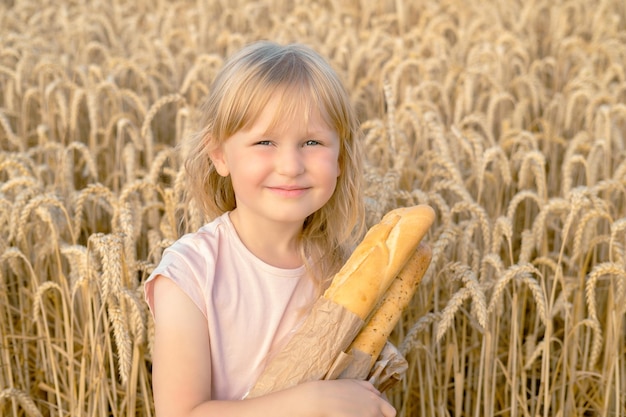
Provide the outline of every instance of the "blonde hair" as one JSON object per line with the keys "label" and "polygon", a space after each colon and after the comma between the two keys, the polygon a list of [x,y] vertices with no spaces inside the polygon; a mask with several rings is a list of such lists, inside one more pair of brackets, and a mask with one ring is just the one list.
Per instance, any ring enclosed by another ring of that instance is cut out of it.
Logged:
{"label": "blonde hair", "polygon": [[364,211],[362,193],[363,174],[361,144],[358,134],[358,123],[347,92],[338,76],[325,59],[309,47],[299,44],[280,45],[272,42],[261,41],[246,46],[227,60],[213,82],[209,95],[202,109],[201,130],[190,139],[188,156],[185,165],[188,184],[187,199],[195,201],[209,220],[235,208],[235,198],[230,178],[219,176],[208,155],[235,133],[252,125],[270,100],[278,94],[280,98],[274,124],[295,115],[296,110],[304,110],[305,117],[313,110],[319,110],[329,127],[336,131],[340,140],[339,164],[340,172],[334,193],[325,205],[306,219],[300,237],[303,261],[322,289],[326,282],[342,265],[364,231]]}

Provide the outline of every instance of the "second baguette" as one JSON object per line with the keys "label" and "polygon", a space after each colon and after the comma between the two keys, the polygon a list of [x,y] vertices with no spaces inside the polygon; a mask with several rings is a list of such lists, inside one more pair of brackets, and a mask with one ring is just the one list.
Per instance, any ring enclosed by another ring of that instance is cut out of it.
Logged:
{"label": "second baguette", "polygon": [[387,290],[380,302],[368,321],[354,340],[347,351],[357,350],[370,355],[369,369],[373,366],[404,311],[412,300],[417,288],[430,264],[432,253],[430,246],[421,242],[415,252]]}

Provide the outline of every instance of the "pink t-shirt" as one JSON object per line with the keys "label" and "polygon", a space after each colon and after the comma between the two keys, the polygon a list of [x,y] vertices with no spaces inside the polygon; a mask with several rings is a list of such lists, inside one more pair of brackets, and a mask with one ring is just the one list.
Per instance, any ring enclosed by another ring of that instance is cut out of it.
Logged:
{"label": "pink t-shirt", "polygon": [[173,280],[190,298],[206,317],[210,341],[210,350],[212,369],[212,398],[224,400],[242,399],[256,381],[268,358],[283,346],[304,318],[304,310],[311,304],[315,290],[311,280],[306,278],[304,266],[296,269],[281,269],[263,262],[249,251],[240,240],[227,212],[194,233],[185,235],[164,251],[162,259],[145,284],[145,296],[152,312],[153,306],[152,285],[156,276],[160,275]]}

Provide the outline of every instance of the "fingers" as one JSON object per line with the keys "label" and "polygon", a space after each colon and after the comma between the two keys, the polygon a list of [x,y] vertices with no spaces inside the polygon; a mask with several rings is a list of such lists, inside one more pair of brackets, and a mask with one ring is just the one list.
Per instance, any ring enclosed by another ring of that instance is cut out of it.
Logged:
{"label": "fingers", "polygon": [[381,410],[383,417],[395,417],[396,415],[396,410],[391,404],[384,400],[383,399],[383,403],[381,407]]}
{"label": "fingers", "polygon": [[353,380],[357,383],[361,385],[369,391],[374,393],[379,396],[381,396],[382,395],[380,391],[374,387],[374,385],[367,381],[359,380]]}
{"label": "fingers", "polygon": [[319,405],[324,412],[322,414],[335,417],[396,417],[396,411],[392,405],[388,402],[383,394],[373,385],[367,381],[348,379],[339,379],[341,380],[319,381],[310,382],[316,387],[321,390],[315,397],[323,399],[324,403]]}
{"label": "fingers", "polygon": [[378,398],[380,406],[380,411],[383,417],[395,417],[397,412],[395,408],[384,398],[381,392],[377,389],[368,381],[364,381],[356,380],[355,382],[361,385],[370,392],[374,393]]}

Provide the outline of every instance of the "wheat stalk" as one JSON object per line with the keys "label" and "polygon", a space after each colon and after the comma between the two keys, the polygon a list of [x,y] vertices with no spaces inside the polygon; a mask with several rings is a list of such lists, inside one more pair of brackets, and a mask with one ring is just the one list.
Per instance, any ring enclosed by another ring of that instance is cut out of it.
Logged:
{"label": "wheat stalk", "polygon": [[[221,56],[212,54],[200,54],[194,61],[193,65],[186,73],[179,89],[179,93],[182,95],[188,94],[192,85],[200,85],[208,89],[203,82],[199,80],[201,71],[208,71],[211,76],[215,75],[218,69],[223,64],[223,59]],[[195,102],[195,96],[193,101]]]}
{"label": "wheat stalk", "polygon": [[95,250],[100,256],[100,263],[102,270],[101,276],[98,282],[102,300],[108,300],[110,296],[119,294],[122,290],[123,286],[122,282],[124,273],[123,264],[123,248],[122,239],[117,235],[98,233],[94,233],[89,238],[89,250]]}
{"label": "wheat stalk", "polygon": [[501,278],[495,283],[487,309],[487,313],[492,313],[501,305],[503,292],[512,279],[517,279],[526,284],[530,290],[536,303],[537,313],[544,325],[548,323],[547,310],[547,301],[545,293],[538,281],[531,276],[534,275],[541,277],[541,273],[532,265],[528,264],[519,264],[508,267]]}
{"label": "wheat stalk", "polygon": [[[483,207],[476,203],[466,201],[462,201],[455,204],[452,208],[451,213],[454,214],[465,211],[471,213],[473,217],[477,222],[481,230],[483,247],[487,249],[491,247],[492,232],[490,223],[487,218],[487,215]],[[465,230],[470,230],[469,228]]]}
{"label": "wheat stalk", "polygon": [[462,186],[462,184],[458,183],[453,180],[447,179],[443,179],[438,181],[432,185],[431,189],[433,193],[440,193],[443,191],[447,191],[451,192],[459,198],[460,202],[469,204],[473,204],[473,199],[468,190]]}
{"label": "wheat stalk", "polygon": [[469,290],[473,301],[472,308],[472,312],[476,317],[479,323],[483,328],[487,326],[487,310],[484,291],[483,291],[474,272],[466,265],[458,263],[452,263],[449,267],[453,274],[453,279],[460,279]]}
{"label": "wheat stalk", "polygon": [[1,155],[3,160],[0,160],[0,171],[4,171],[9,178],[13,177],[32,176],[35,170],[32,161],[14,154],[7,155]]}
{"label": "wheat stalk", "polygon": [[179,94],[171,94],[162,97],[155,102],[150,108],[146,114],[141,127],[141,137],[143,138],[147,161],[146,160],[148,166],[152,165],[154,154],[153,148],[154,136],[151,126],[152,121],[161,108],[171,103],[181,102],[184,103],[184,97]]}
{"label": "wheat stalk", "polygon": [[437,324],[436,328],[435,341],[439,344],[446,333],[453,325],[454,317],[465,301],[471,297],[471,293],[470,289],[464,287],[454,293],[441,313],[441,318]]}
{"label": "wheat stalk", "polygon": [[521,188],[525,188],[529,182],[529,176],[532,174],[534,178],[537,194],[544,200],[548,198],[547,187],[547,182],[545,174],[545,156],[541,153],[537,151],[531,151],[524,156],[521,165],[519,175],[519,183]]}
{"label": "wheat stalk", "polygon": [[[617,244],[617,240],[618,234],[624,232],[626,229],[626,217],[624,217],[614,221],[611,225],[610,230],[610,248]],[[614,250],[609,250],[609,253],[612,254]]]}
{"label": "wheat stalk", "polygon": [[417,320],[408,331],[402,340],[402,343],[398,347],[399,352],[405,356],[407,356],[418,347],[418,343],[417,339],[420,334],[428,329],[433,323],[441,321],[441,313],[427,313]]}
{"label": "wheat stalk", "polygon": [[40,412],[32,398],[26,393],[18,389],[14,388],[4,388],[0,393],[0,405],[8,399],[12,399],[16,400],[21,407],[26,413],[30,417],[43,417],[43,414]]}
{"label": "wheat stalk", "polygon": [[87,248],[81,245],[62,245],[60,249],[61,254],[67,258],[70,266],[69,279],[70,277],[69,285],[71,294],[75,293],[76,289],[81,283],[89,278],[89,272]]}
{"label": "wheat stalk", "polygon": [[133,360],[132,355],[132,342],[126,326],[126,322],[125,317],[119,305],[118,305],[110,299],[108,303],[108,317],[112,326],[115,343],[117,348],[118,370],[118,374],[123,385],[126,385],[130,372]]}
{"label": "wheat stalk", "polygon": [[134,337],[134,344],[139,345],[146,343],[147,331],[147,326],[146,324],[147,320],[143,300],[143,292],[141,286],[138,286],[136,291],[132,291],[126,288],[122,289],[120,296],[120,305],[122,300],[125,300],[128,307],[129,314],[125,314],[125,316],[130,316],[128,321],[132,324],[131,331]]}
{"label": "wheat stalk", "polygon": [[[41,215],[43,213],[40,209],[44,206],[54,207],[60,210],[68,224],[71,224],[67,211],[60,200],[56,198],[56,196],[44,194],[33,198],[27,203],[20,214],[17,226],[16,240],[26,246],[29,244],[30,239],[27,238],[27,225],[30,215],[34,211]],[[50,217],[44,215],[43,220],[54,230],[56,230],[55,222],[52,221]],[[71,240],[73,241],[76,239],[72,236]]]}
{"label": "wheat stalk", "polygon": [[455,238],[458,237],[459,232],[455,227],[449,226],[444,228],[434,241],[432,252],[433,252],[431,262],[432,265],[438,264],[441,258],[445,259],[445,250],[451,246]]}
{"label": "wheat stalk", "polygon": [[[27,176],[21,177],[16,177],[4,182],[0,188],[0,193],[5,194],[14,194],[16,195],[20,193],[21,189],[33,189],[35,190],[40,189],[41,185],[39,181],[33,177]],[[10,213],[10,209],[8,207],[7,210],[2,212],[7,215]]]}
{"label": "wheat stalk", "polygon": [[491,251],[493,253],[499,253],[503,244],[502,239],[506,239],[507,247],[509,255],[509,261],[513,264],[513,247],[512,243],[513,235],[513,225],[509,218],[504,216],[499,216],[494,223],[491,241],[492,242]]}
{"label": "wheat stalk", "polygon": [[[588,242],[590,234],[596,238],[598,233],[597,224],[599,219],[606,219],[609,225],[613,225],[613,220],[607,211],[602,211],[598,209],[591,209],[584,214],[578,221],[578,225],[574,234],[572,254],[572,260],[576,260],[577,258],[581,257],[584,250],[590,246]],[[592,228],[592,232],[585,233],[590,228]],[[587,224],[591,222],[591,227]],[[596,226],[594,231],[592,226]],[[583,240],[586,235],[587,239]]]}
{"label": "wheat stalk", "polygon": [[117,200],[109,188],[101,184],[94,183],[87,186],[87,187],[80,191],[74,202],[74,232],[77,236],[81,230],[86,202],[90,199],[96,197],[95,202],[103,207],[105,211],[112,215],[113,215],[117,206]]}
{"label": "wheat stalk", "polygon": [[589,192],[590,195],[595,196],[603,202],[609,212],[619,212],[619,208],[617,206],[621,197],[626,195],[626,186],[618,181],[617,181],[612,178],[600,181],[592,186]]}
{"label": "wheat stalk", "polygon": [[[626,278],[626,272],[622,266],[605,262],[595,266],[589,274],[585,287],[585,298],[587,307],[589,311],[589,320],[593,325],[594,334],[589,361],[589,366],[593,367],[596,363],[601,353],[603,337],[597,312],[596,289],[597,283],[600,277],[605,275],[616,276],[622,288],[620,298],[623,294],[624,283],[623,282]],[[623,310],[623,306],[618,308]]]}
{"label": "wheat stalk", "polygon": [[447,331],[452,327],[455,315],[467,299],[471,298],[473,302],[472,307],[473,314],[478,318],[478,323],[483,329],[487,323],[485,296],[473,272],[465,265],[458,263],[452,263],[449,267],[453,274],[454,278],[462,280],[465,286],[454,292],[447,304],[441,312],[441,317],[436,327],[435,341],[439,343]]}
{"label": "wheat stalk", "polygon": [[4,131],[9,144],[21,150],[23,149],[23,144],[19,137],[13,132],[11,125],[4,111],[0,107],[0,127],[2,127]]}
{"label": "wheat stalk", "polygon": [[494,167],[497,166],[501,175],[502,185],[507,186],[512,183],[512,178],[510,170],[509,162],[501,147],[491,147],[478,157],[478,165],[477,182],[479,187],[476,200],[479,204],[482,200],[482,196],[484,188],[484,178],[487,167],[490,163],[494,162]]}

